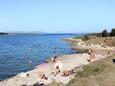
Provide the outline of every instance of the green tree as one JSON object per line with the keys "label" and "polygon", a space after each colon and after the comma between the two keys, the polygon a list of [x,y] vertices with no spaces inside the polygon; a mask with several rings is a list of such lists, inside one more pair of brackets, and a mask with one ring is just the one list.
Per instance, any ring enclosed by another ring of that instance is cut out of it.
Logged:
{"label": "green tree", "polygon": [[108,30],[103,30],[101,34],[102,34],[102,37],[108,37],[109,35],[107,31]]}
{"label": "green tree", "polygon": [[84,35],[82,39],[84,41],[85,41],[89,40],[89,36],[88,35]]}
{"label": "green tree", "polygon": [[110,36],[115,36],[115,28],[113,28],[110,33]]}

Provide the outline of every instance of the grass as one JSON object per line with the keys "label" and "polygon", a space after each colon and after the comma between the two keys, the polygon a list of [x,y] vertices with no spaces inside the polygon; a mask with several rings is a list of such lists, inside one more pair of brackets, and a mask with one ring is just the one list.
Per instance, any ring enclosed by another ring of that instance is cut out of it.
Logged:
{"label": "grass", "polygon": [[91,39],[87,41],[87,43],[91,43],[95,42],[97,44],[102,44],[104,42],[104,38],[96,37],[95,39]]}
{"label": "grass", "polygon": [[[94,43],[98,44],[103,44],[104,43],[109,46],[115,46],[115,37],[102,37],[104,38],[100,37],[95,37],[95,40],[94,38],[90,38],[90,40],[85,41],[88,43],[96,42]],[[112,38],[112,40],[107,40],[107,42],[105,42],[103,41],[107,38]]]}
{"label": "grass", "polygon": [[108,66],[106,64],[102,62],[98,62],[98,64],[94,64],[93,62],[93,64],[89,64],[83,67],[83,71],[78,71],[75,77],[78,78],[91,76],[89,75],[95,75],[100,73],[104,71],[104,69]]}
{"label": "grass", "polygon": [[95,62],[92,63],[85,66],[84,67],[83,69],[85,70],[81,71],[80,71],[76,73],[75,78],[70,81],[66,86],[115,86],[115,81],[114,83],[115,79],[115,63],[112,62],[112,59],[114,55],[113,56],[112,56],[109,57],[99,61]]}
{"label": "grass", "polygon": [[[109,46],[115,46],[115,35],[114,37],[99,37],[91,35],[83,35],[85,36],[81,35],[83,36],[75,36],[72,38],[77,39],[81,39],[87,43],[88,44],[94,43],[97,44],[105,44]],[[106,38],[109,39],[105,42],[104,42]],[[68,41],[70,40],[66,39],[64,40]],[[112,40],[109,40],[110,39]]]}
{"label": "grass", "polygon": [[65,86],[61,83],[58,83],[54,81],[52,81],[54,82],[48,85],[49,86]]}
{"label": "grass", "polygon": [[72,38],[79,39],[80,39],[84,36],[75,36]]}
{"label": "grass", "polygon": [[79,39],[83,39],[81,40],[86,41],[99,38],[101,37],[98,37],[90,35],[85,35],[83,36],[75,36],[72,38]]}

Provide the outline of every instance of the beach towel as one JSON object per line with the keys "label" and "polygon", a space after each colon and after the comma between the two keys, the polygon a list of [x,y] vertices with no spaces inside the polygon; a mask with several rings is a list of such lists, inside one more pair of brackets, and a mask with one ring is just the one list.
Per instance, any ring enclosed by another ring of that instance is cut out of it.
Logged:
{"label": "beach towel", "polygon": [[49,65],[47,63],[43,63],[41,64],[40,64],[36,67],[41,68],[45,68]]}

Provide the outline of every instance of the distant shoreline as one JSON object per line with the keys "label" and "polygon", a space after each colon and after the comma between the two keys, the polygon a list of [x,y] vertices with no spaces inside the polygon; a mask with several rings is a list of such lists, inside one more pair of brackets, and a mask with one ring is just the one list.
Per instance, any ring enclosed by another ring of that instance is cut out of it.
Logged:
{"label": "distant shoreline", "polygon": [[8,33],[0,32],[0,35],[8,35]]}
{"label": "distant shoreline", "polygon": [[0,33],[0,35],[78,35],[80,34],[74,33]]}

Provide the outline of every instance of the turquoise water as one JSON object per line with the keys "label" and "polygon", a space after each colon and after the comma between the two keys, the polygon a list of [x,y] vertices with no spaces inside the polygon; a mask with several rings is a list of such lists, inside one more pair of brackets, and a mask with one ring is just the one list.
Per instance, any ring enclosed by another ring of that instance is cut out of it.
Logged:
{"label": "turquoise water", "polygon": [[[47,34],[43,35],[6,35],[0,36],[0,79],[2,80],[13,76],[17,74],[18,73],[30,70],[34,68],[37,65],[44,62],[45,59],[51,57],[52,55],[53,49],[54,51],[54,46],[58,46],[57,47],[56,51],[57,55],[61,55],[66,54],[73,53],[73,52],[68,45],[70,44],[68,42],[63,42],[63,38],[70,37],[74,36],[74,34]],[[29,60],[33,61],[32,62],[32,66],[29,66]],[[30,47],[33,50],[29,50]]]}

